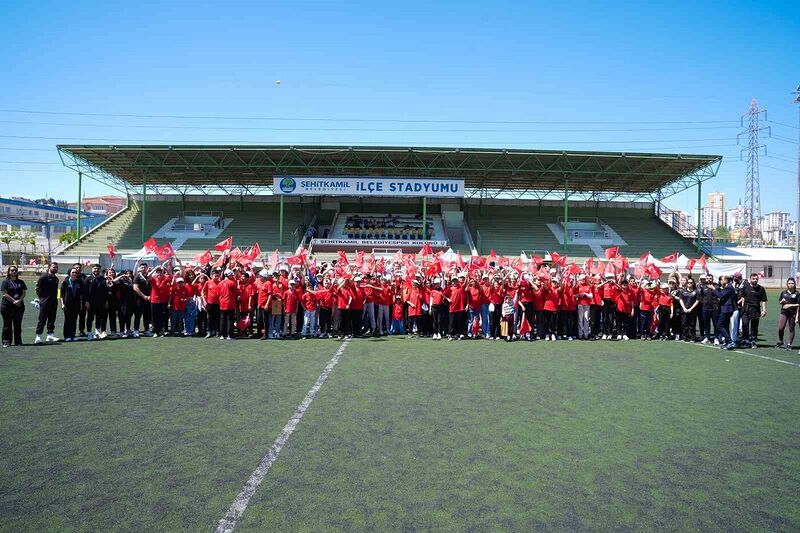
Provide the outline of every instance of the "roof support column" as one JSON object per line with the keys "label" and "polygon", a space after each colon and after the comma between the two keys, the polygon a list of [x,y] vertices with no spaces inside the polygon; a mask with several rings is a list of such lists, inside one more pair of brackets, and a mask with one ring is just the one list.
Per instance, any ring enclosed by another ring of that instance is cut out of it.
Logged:
{"label": "roof support column", "polygon": [[422,239],[423,241],[427,241],[427,198],[423,195],[422,202],[422,219],[423,217],[422,234],[423,232]]}
{"label": "roof support column", "polygon": [[569,232],[568,234],[568,201],[569,195],[568,184],[568,180],[565,176],[564,179],[564,240],[563,245],[566,252],[568,245]]}
{"label": "roof support column", "polygon": [[702,226],[702,181],[698,179],[697,186],[697,214],[698,212],[697,221],[697,242],[696,244],[698,254],[701,252]]}
{"label": "roof support column", "polygon": [[284,225],[284,195],[282,194],[280,195],[279,212],[279,243],[282,247],[284,244],[284,233],[283,229]]}
{"label": "roof support column", "polygon": [[141,233],[141,239],[143,243],[147,240],[145,235],[146,219],[147,188],[147,179],[145,175],[143,178],[142,200]]}
{"label": "roof support column", "polygon": [[78,191],[76,211],[76,241],[80,239],[81,235],[81,223],[82,201],[82,172],[78,171]]}

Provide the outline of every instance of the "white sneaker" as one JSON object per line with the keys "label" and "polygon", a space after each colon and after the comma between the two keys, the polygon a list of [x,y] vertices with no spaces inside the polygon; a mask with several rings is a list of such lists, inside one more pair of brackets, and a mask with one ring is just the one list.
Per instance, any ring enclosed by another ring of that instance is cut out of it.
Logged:
{"label": "white sneaker", "polygon": [[38,335],[35,337],[34,344],[40,344],[42,343],[42,339],[41,336]]}
{"label": "white sneaker", "polygon": [[715,338],[713,343],[714,343],[715,346],[719,346],[720,343],[718,338]]}
{"label": "white sneaker", "polygon": [[49,342],[58,342],[60,339],[56,336],[53,334],[48,334],[46,338],[46,341]]}
{"label": "white sneaker", "polygon": [[102,339],[106,339],[108,337],[108,333],[104,331],[100,333],[99,337]]}
{"label": "white sneaker", "polygon": [[623,340],[629,340],[629,337],[627,335],[623,335]]}
{"label": "white sneaker", "polygon": [[707,338],[703,338],[703,341],[702,339],[701,344],[709,344],[709,342]]}
{"label": "white sneaker", "polygon": [[139,338],[140,334],[138,330],[134,330],[132,335],[134,339],[135,338]]}

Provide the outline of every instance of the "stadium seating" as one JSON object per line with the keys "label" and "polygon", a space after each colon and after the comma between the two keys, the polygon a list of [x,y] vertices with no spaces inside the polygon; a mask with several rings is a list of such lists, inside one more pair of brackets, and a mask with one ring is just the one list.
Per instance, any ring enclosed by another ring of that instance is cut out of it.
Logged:
{"label": "stadium seating", "polygon": [[[280,216],[278,203],[256,202],[245,202],[243,211],[239,202],[186,202],[185,207],[179,202],[152,201],[147,203],[146,212],[145,234],[149,236],[156,232],[170,220],[177,217],[184,211],[222,211],[226,219],[233,219],[217,238],[211,239],[187,239],[177,251],[189,253],[204,250],[232,235],[234,246],[248,247],[257,241],[263,250],[279,249],[294,251],[303,233],[297,229],[303,224],[303,211],[299,204],[284,204],[284,245],[280,245],[278,221]],[[64,250],[67,255],[94,255],[106,252],[106,244],[113,243],[119,252],[134,252],[142,247],[141,230],[142,216],[140,206],[134,204],[132,207],[77,243]]]}
{"label": "stadium seating", "polygon": [[[485,205],[481,207],[467,206],[467,219],[474,239],[480,243],[480,253],[487,254],[492,247],[498,254],[517,255],[522,250],[540,252],[553,250],[563,254],[564,248],[547,225],[557,222],[564,210],[552,207],[532,207]],[[660,221],[650,210],[631,208],[601,208],[599,212],[592,208],[570,208],[569,215],[573,217],[599,217],[603,223],[611,227],[628,245],[619,247],[622,254],[631,257],[636,257],[649,250],[656,256],[664,256],[676,251],[688,255],[696,253],[691,242]],[[595,255],[588,246],[570,245],[565,253],[573,257],[590,257]]]}

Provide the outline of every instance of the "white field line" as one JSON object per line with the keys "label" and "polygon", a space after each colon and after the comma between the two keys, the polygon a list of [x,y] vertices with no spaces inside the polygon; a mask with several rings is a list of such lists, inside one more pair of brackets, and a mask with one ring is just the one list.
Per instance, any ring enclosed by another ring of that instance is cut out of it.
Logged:
{"label": "white field line", "polygon": [[271,467],[279,455],[324,383],[329,376],[347,347],[349,340],[345,340],[329,361],[327,365],[296,410],[259,464],[253,472],[233,502],[225,515],[214,529],[215,533],[231,532],[235,529],[237,521],[242,515],[248,506],[251,499],[257,489],[263,481]]}
{"label": "white field line", "polygon": [[709,345],[697,344],[700,346],[707,348],[717,349],[718,351],[725,352],[733,352],[738,354],[750,356],[766,360],[768,360],[780,363],[797,367],[800,367],[800,363],[792,362],[784,360],[771,357],[743,351],[737,350],[722,350],[718,347]]}

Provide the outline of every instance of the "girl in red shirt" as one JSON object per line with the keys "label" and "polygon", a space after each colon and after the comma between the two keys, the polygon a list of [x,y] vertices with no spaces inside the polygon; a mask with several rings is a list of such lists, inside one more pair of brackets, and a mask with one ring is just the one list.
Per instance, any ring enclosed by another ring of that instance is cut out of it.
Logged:
{"label": "girl in red shirt", "polygon": [[559,289],[559,285],[556,280],[552,280],[549,287],[545,286],[544,290],[543,313],[544,339],[554,341],[556,340],[557,326],[557,316],[559,308],[560,293]]}

